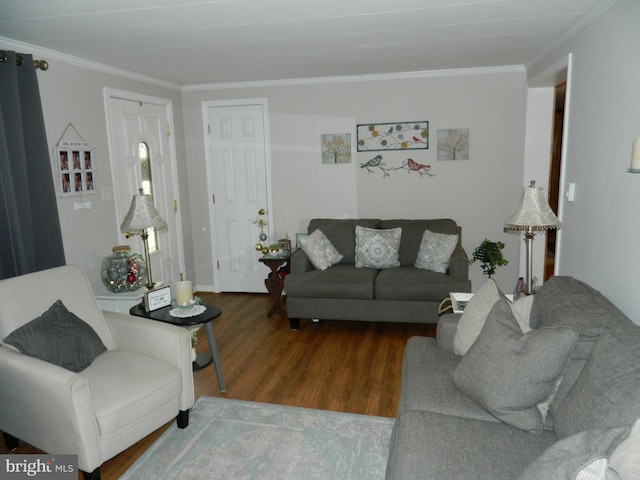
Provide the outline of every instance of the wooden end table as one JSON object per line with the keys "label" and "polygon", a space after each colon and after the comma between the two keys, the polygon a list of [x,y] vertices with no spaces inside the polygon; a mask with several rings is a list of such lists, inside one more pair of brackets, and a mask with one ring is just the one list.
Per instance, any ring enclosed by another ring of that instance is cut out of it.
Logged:
{"label": "wooden end table", "polygon": [[284,289],[284,276],[281,276],[280,272],[284,272],[285,275],[289,273],[289,266],[290,254],[275,257],[263,256],[258,260],[269,267],[271,271],[265,281],[265,285],[272,300],[272,307],[268,314],[269,317],[276,313],[287,318],[286,308],[282,293]]}
{"label": "wooden end table", "polygon": [[186,328],[198,325],[204,325],[211,357],[198,353],[198,357],[194,363],[194,370],[198,370],[206,366],[213,361],[220,391],[225,393],[226,389],[224,382],[218,354],[217,346],[212,325],[213,320],[221,315],[221,310],[217,307],[211,305],[203,304],[206,308],[204,312],[195,316],[182,318],[178,317],[174,317],[170,315],[171,306],[167,306],[150,312],[146,312],[143,304],[141,303],[132,307],[129,312],[132,315],[175,325]]}

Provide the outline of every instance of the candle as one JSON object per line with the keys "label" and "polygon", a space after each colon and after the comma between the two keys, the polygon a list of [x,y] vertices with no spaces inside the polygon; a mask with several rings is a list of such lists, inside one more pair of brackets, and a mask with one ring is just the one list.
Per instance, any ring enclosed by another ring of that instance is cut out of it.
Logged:
{"label": "candle", "polygon": [[632,169],[630,170],[639,170],[640,168],[640,137],[639,137],[634,140],[632,151],[631,164],[630,168]]}
{"label": "candle", "polygon": [[193,299],[192,281],[180,281],[175,283],[175,293],[176,303],[180,306],[190,305]]}

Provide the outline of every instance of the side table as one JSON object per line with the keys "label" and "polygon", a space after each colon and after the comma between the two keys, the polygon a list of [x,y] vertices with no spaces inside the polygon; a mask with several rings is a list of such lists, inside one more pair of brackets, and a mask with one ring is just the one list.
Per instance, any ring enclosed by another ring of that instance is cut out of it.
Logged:
{"label": "side table", "polygon": [[173,307],[167,306],[147,313],[142,303],[132,307],[129,312],[132,315],[175,325],[182,327],[191,327],[197,325],[204,325],[208,344],[215,370],[220,391],[225,393],[226,389],[224,382],[218,354],[217,346],[212,325],[212,320],[220,316],[222,312],[219,308],[211,305],[202,304],[207,308],[204,312],[195,316],[182,318],[178,317],[172,317],[169,312]]}
{"label": "side table", "polygon": [[[287,316],[286,310],[282,293],[284,289],[284,276],[289,273],[289,264],[290,254],[273,257],[263,256],[258,260],[269,267],[271,271],[265,281],[265,285],[272,300],[272,307],[268,314],[269,318],[275,313],[285,317]],[[281,272],[285,273],[283,276]]]}

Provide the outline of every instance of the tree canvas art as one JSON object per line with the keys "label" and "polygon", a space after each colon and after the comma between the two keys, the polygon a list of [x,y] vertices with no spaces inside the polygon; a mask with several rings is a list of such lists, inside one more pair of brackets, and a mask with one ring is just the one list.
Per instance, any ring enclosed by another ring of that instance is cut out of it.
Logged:
{"label": "tree canvas art", "polygon": [[342,134],[325,134],[321,135],[322,164],[326,164],[351,163],[351,134],[347,133]]}
{"label": "tree canvas art", "polygon": [[454,160],[469,160],[469,128],[458,128],[456,129],[445,129],[437,131],[437,158],[439,161]]}

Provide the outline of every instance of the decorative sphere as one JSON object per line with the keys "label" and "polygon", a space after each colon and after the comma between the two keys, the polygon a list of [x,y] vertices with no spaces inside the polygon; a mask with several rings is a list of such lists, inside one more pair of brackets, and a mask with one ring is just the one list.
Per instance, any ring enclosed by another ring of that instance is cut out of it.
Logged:
{"label": "decorative sphere", "polygon": [[265,246],[262,250],[262,253],[265,254],[269,253],[269,249],[266,247]]}
{"label": "decorative sphere", "polygon": [[258,251],[262,251],[264,247],[263,246],[261,243],[257,243],[255,246],[255,249]]}

